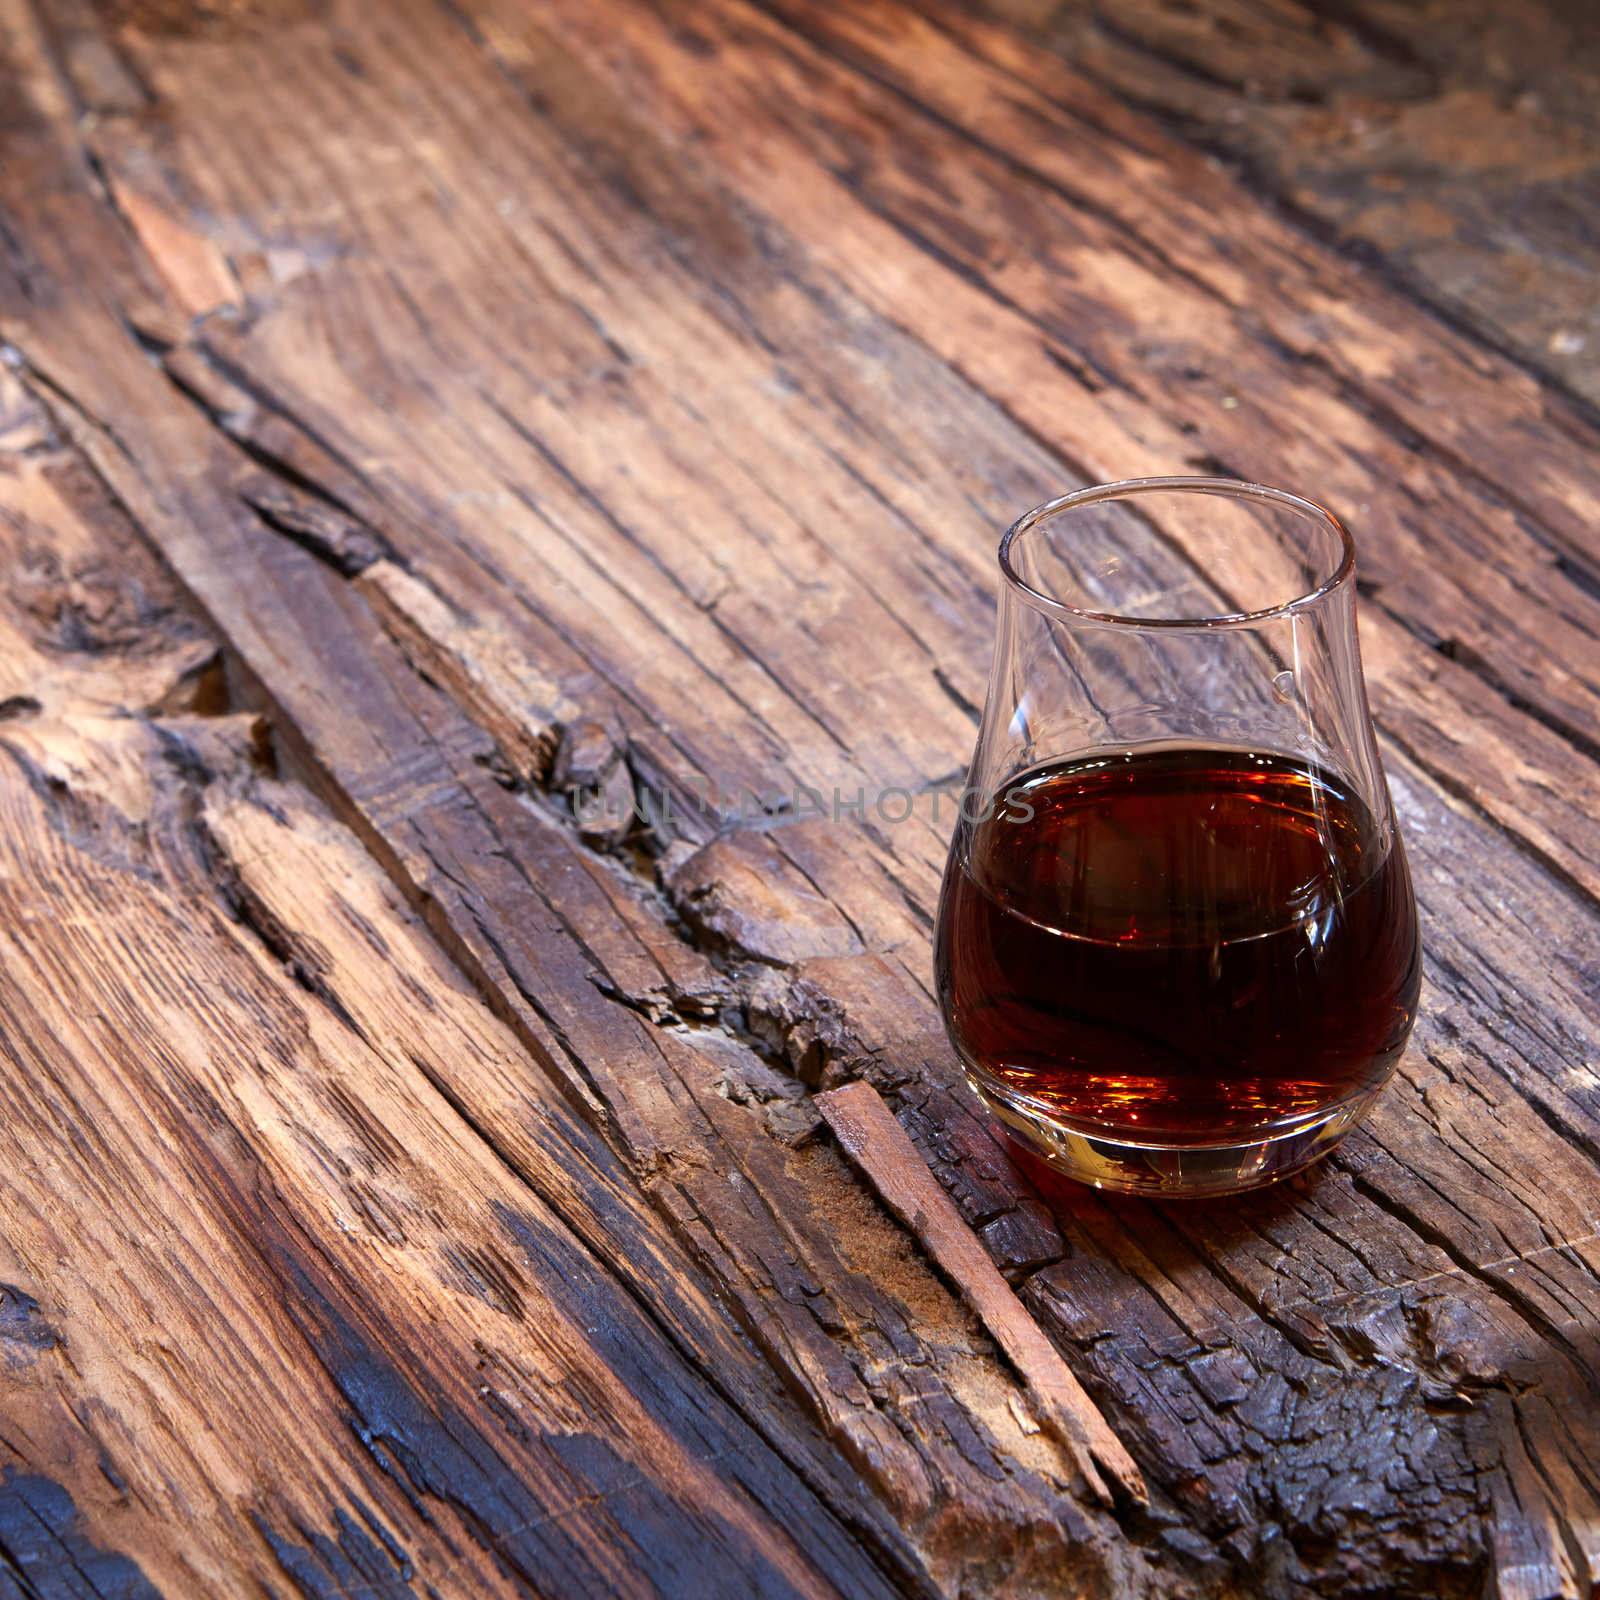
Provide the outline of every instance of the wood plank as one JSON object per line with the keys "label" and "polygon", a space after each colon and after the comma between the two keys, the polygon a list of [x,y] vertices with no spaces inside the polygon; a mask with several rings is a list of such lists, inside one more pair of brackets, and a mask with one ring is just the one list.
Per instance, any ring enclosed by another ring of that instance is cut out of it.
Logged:
{"label": "wood plank", "polygon": [[[623,12],[633,56],[582,7],[563,17],[563,38],[625,78],[633,103],[718,163],[752,205],[782,171],[786,216],[812,252],[884,316],[910,329],[1090,479],[1209,467],[1299,486],[1343,512],[1360,532],[1369,597],[1427,645],[1469,663],[1496,689],[1532,707],[1586,751],[1596,712],[1592,477],[1584,451],[1592,432],[1510,366],[1433,326],[1408,302],[1312,246],[1178,144],[1133,149],[1098,132],[1121,108],[1061,68],[1030,98],[1014,79],[895,6],[774,5],[793,33],[730,1],[716,57],[725,104],[712,114],[696,89],[704,59],[630,9]],[[511,14],[495,46],[538,78],[539,44]],[[787,106],[816,106],[812,118],[772,117],[773,93]],[[909,293],[911,269],[939,284],[937,294]],[[1026,217],[1019,216],[1018,182],[1029,183]]]}
{"label": "wood plank", "polygon": [[1484,0],[1448,4],[1361,0],[1337,8],[1263,0],[1215,0],[1194,8],[1135,0],[1112,10],[1076,1],[991,0],[977,8],[1014,25],[1035,49],[1042,45],[1203,147],[1218,151],[1320,232],[1376,261],[1421,298],[1593,403],[1600,399],[1600,318],[1592,288],[1600,261],[1590,227],[1599,162],[1595,111],[1600,75],[1600,38],[1588,9],[1542,0],[1506,7]]}
{"label": "wood plank", "polygon": [[[815,1468],[823,1454],[638,1201],[607,1153],[536,1078],[510,1032],[488,1015],[355,838],[300,786],[272,779],[260,718],[229,707],[213,641],[79,463],[38,426],[0,468],[0,535],[9,576],[0,612],[4,964],[0,962],[0,1046],[4,1052],[0,1351],[8,1381],[0,1459],[0,1579],[28,1596],[275,1592],[470,1593],[898,1593],[727,1396],[736,1396]],[[513,1175],[456,1108],[448,1083],[469,1069],[477,1082],[514,1082],[526,1179]],[[635,1300],[628,1270],[649,1278],[662,1319],[699,1333],[696,1363]]]}
{"label": "wood plank", "polygon": [[1148,1504],[1148,1493],[1139,1471],[1054,1346],[1024,1308],[982,1244],[941,1187],[889,1107],[870,1083],[858,1080],[819,1095],[815,1103],[850,1158],[894,1214],[916,1235],[945,1275],[951,1279],[1026,1381],[1039,1418],[1075,1450],[1081,1469],[1103,1499],[1111,1499],[1107,1478],[1135,1500]]}
{"label": "wood plank", "polygon": [[[606,1135],[701,1268],[947,1591],[990,1578],[988,1551],[1027,1551],[1013,1578],[1216,1588],[1266,1567],[1315,1592],[1471,1592],[1486,1561],[1574,1586],[1600,1567],[1593,1438],[1597,1105],[1592,1069],[1593,767],[1581,738],[1595,685],[1595,605],[1582,580],[1594,488],[1583,418],[1294,231],[1093,88],[1060,72],[1032,88],[1007,64],[889,7],[703,5],[691,19],[621,4],[440,12],[352,5],[272,31],[210,23],[190,36],[131,26],[101,41],[162,107],[90,130],[99,171],[169,219],[127,235],[76,163],[69,107],[30,42],[14,286],[0,311],[31,372],[272,698],[276,725],[531,1056]],[[1373,685],[1428,915],[1432,986],[1416,1052],[1373,1126],[1319,1179],[1237,1211],[1166,1212],[1038,1191],[960,1099],[926,988],[927,932],[944,833],[928,789],[964,760],[986,652],[993,529],[1078,476],[1175,467],[1206,456],[1340,497],[1370,550]],[[863,1074],[879,1084],[1140,1459],[1156,1505],[1135,1553],[1062,1492],[1067,1472],[1016,1427],[1005,1370],[810,1131],[809,1088]],[[907,825],[788,816],[720,831],[688,802],[704,782],[722,792],[908,787],[924,801]],[[583,770],[678,800],[681,824],[596,851],[566,813],[567,777]],[[471,1070],[451,1090],[514,1165],[524,1162],[503,1081]],[[239,297],[191,324],[183,293],[207,249],[234,275]],[[1467,467],[1486,438],[1520,467],[1513,498]],[[321,507],[258,518],[264,483]],[[1168,383],[1192,353],[1214,377]],[[102,91],[66,63],[84,105]]]}
{"label": "wood plank", "polygon": [[[634,973],[687,965],[652,951],[674,937],[635,904],[641,893],[580,847],[566,822],[508,792],[495,777],[485,738],[415,671],[339,571],[254,514],[260,468],[172,387],[146,356],[110,363],[92,362],[121,393],[102,397],[160,459],[193,464],[155,494],[79,409],[65,407],[82,441],[212,614],[223,617],[246,670],[266,687],[286,742],[315,764],[339,806],[544,1070],[625,1147],[653,1202],[844,1455],[840,1514],[905,1562],[902,1581],[954,1591],[1007,1550],[1005,1582],[1024,1592],[1058,1570],[1142,1589],[1142,1554],[1122,1546],[1109,1519],[1074,1503],[1070,1462],[1057,1442],[1030,1432],[1020,1385],[956,1301],[862,1197],[846,1166],[825,1149],[793,1150],[769,1140],[758,1102],[769,1072],[746,1042],[721,1030],[653,1029],[630,1003]],[[76,238],[109,286],[149,329],[163,321],[110,219],[86,206]],[[80,361],[101,342],[98,310],[51,317],[44,361],[58,393],[82,394]],[[473,1071],[454,1085],[503,1158],[519,1165],[526,1146],[503,1088]]]}

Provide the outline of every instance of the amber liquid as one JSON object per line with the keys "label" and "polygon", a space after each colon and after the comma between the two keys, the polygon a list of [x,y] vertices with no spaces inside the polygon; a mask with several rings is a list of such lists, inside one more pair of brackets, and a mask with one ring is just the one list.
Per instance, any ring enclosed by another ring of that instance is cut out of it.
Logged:
{"label": "amber liquid", "polygon": [[1215,1145],[1290,1128],[1377,1088],[1392,1071],[1409,1033],[1419,993],[1420,963],[1412,889],[1402,848],[1340,777],[1284,756],[1225,749],[1154,747],[1035,770],[1008,784],[987,820],[961,823],[947,869],[936,948],[937,987],[952,1039],[979,1083],[1079,1131],[1161,1146]]}

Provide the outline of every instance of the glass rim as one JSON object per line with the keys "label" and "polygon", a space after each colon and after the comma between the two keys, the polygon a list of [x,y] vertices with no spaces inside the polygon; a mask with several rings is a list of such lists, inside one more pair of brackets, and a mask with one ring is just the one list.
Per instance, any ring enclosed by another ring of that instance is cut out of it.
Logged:
{"label": "glass rim", "polygon": [[[1004,581],[1030,606],[1063,619],[1134,629],[1175,629],[1204,630],[1245,626],[1293,614],[1323,600],[1350,580],[1355,570],[1355,548],[1352,536],[1339,518],[1323,505],[1282,489],[1238,479],[1201,476],[1162,476],[1120,480],[1087,486],[1042,503],[1020,516],[1006,531],[998,546],[998,561]],[[1160,492],[1198,493],[1270,503],[1295,512],[1329,528],[1340,543],[1341,557],[1331,574],[1315,587],[1273,606],[1250,611],[1221,613],[1198,617],[1136,617],[1079,606],[1037,589],[1020,576],[1011,562],[1011,551],[1016,540],[1047,519],[1080,506]]]}

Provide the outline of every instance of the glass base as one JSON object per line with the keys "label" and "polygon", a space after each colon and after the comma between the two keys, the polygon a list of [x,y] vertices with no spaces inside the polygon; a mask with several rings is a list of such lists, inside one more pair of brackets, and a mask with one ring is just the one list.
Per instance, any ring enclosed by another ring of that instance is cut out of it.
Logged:
{"label": "glass base", "polygon": [[1074,1127],[1044,1112],[1037,1105],[969,1071],[968,1080],[989,1109],[1052,1168],[1097,1189],[1161,1198],[1205,1197],[1238,1193],[1270,1185],[1303,1170],[1330,1151],[1370,1108],[1378,1091],[1372,1091],[1313,1116],[1247,1141],[1202,1145],[1143,1143]]}

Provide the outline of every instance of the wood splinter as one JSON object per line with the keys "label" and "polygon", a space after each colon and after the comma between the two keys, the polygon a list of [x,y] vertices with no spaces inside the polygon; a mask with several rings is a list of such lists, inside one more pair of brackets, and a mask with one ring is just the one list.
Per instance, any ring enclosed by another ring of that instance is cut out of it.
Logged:
{"label": "wood splinter", "polygon": [[816,1096],[815,1103],[847,1154],[895,1216],[911,1230],[978,1317],[1026,1383],[1026,1391],[1041,1419],[1067,1448],[1093,1493],[1106,1505],[1112,1502],[1102,1471],[1139,1503],[1149,1502],[1142,1473],[1053,1344],[1047,1338],[933,1174],[888,1105],[869,1083],[858,1081]]}

